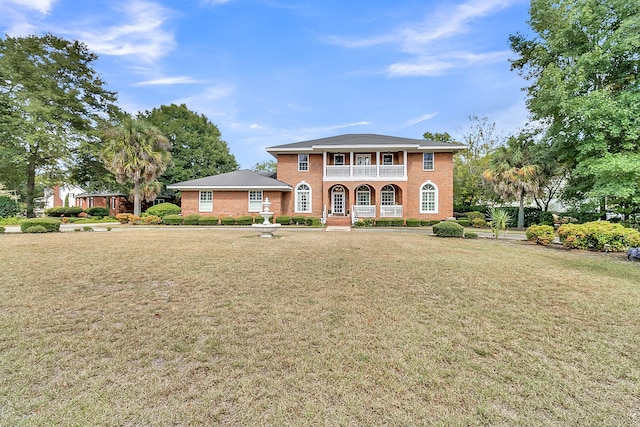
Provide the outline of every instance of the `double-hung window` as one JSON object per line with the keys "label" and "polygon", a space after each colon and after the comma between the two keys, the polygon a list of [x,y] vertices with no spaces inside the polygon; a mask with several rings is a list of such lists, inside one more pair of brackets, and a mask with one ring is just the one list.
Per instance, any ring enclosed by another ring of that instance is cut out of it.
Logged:
{"label": "double-hung window", "polygon": [[199,191],[199,212],[213,212],[213,191]]}
{"label": "double-hung window", "polygon": [[420,213],[437,213],[438,209],[437,198],[437,187],[432,183],[429,182],[424,184],[421,188],[420,199]]}
{"label": "double-hung window", "polygon": [[309,169],[309,155],[307,154],[298,154],[298,171],[308,171]]}
{"label": "double-hung window", "polygon": [[262,191],[257,190],[255,191],[249,191],[249,200],[248,211],[251,212],[260,212],[262,209],[262,200],[263,196]]}
{"label": "double-hung window", "polygon": [[311,212],[311,189],[309,185],[305,183],[301,183],[296,187],[295,198],[295,212]]}
{"label": "double-hung window", "polygon": [[434,153],[423,153],[423,170],[434,170]]}

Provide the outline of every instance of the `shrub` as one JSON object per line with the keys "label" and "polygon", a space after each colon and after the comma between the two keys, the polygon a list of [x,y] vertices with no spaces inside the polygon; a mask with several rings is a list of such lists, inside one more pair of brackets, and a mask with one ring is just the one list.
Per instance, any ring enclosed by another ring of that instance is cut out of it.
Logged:
{"label": "shrub", "polygon": [[440,223],[440,221],[438,220],[421,220],[421,225],[424,226],[432,226]]}
{"label": "shrub", "polygon": [[116,219],[122,224],[139,224],[141,219],[142,218],[138,216],[131,213],[122,213],[117,215],[116,214]]}
{"label": "shrub", "polygon": [[554,216],[552,212],[546,211],[542,211],[544,212],[540,212],[538,224],[541,225],[546,225],[553,226],[554,224]]}
{"label": "shrub", "polygon": [[142,223],[146,225],[153,225],[162,224],[162,218],[159,217],[154,215],[149,215],[139,219],[141,220],[135,223]]}
{"label": "shrub", "polygon": [[321,223],[320,218],[312,217],[307,217],[306,220],[306,225],[312,227],[320,227],[321,225]]}
{"label": "shrub", "polygon": [[40,225],[35,225],[33,226],[27,227],[24,231],[23,229],[23,233],[47,233],[48,231],[44,226]]}
{"label": "shrub", "polygon": [[532,225],[527,228],[526,232],[526,236],[527,240],[541,245],[547,245],[553,242],[555,236],[554,229],[552,225]]}
{"label": "shrub", "polygon": [[68,208],[62,207],[54,207],[45,210],[45,215],[53,217],[59,217],[65,214],[65,210]]}
{"label": "shrub", "polygon": [[168,215],[175,215],[180,214],[181,208],[175,204],[169,203],[161,203],[151,207],[146,210],[146,213],[163,218]]}
{"label": "shrub", "polygon": [[219,221],[217,217],[213,216],[201,216],[198,221],[199,226],[200,225],[204,225],[213,226],[218,225]]}
{"label": "shrub", "polygon": [[12,198],[8,196],[0,195],[0,218],[4,218],[11,217],[15,216],[18,212],[19,207],[18,206],[18,202]]}
{"label": "shrub", "polygon": [[485,219],[483,218],[476,218],[471,221],[471,225],[476,228],[484,228],[486,225],[487,224]]}
{"label": "shrub", "polygon": [[48,218],[33,218],[25,220],[20,224],[21,230],[23,232],[30,227],[35,226],[40,226],[44,227],[46,231],[50,232],[59,231],[61,222],[60,220],[52,218]]}
{"label": "shrub", "polygon": [[296,225],[306,225],[307,223],[307,218],[303,216],[293,216],[292,218],[292,222]]}
{"label": "shrub", "polygon": [[64,208],[64,214],[67,216],[79,216],[77,215],[83,212],[83,209],[80,207],[66,207],[68,208]]}
{"label": "shrub", "polygon": [[183,224],[186,225],[197,225],[199,221],[200,217],[200,215],[196,214],[191,214],[184,217],[183,218]]}
{"label": "shrub", "polygon": [[585,249],[592,249],[600,251],[605,250],[605,245],[610,245],[610,249],[616,251],[622,251],[631,246],[636,246],[640,241],[640,234],[637,230],[626,228],[620,224],[613,224],[607,221],[595,221],[582,224],[565,224],[558,228],[558,235],[563,246],[570,248]]}
{"label": "shrub", "polygon": [[467,212],[465,215],[468,221],[472,223],[474,219],[480,219],[485,220],[485,214],[482,212],[477,211],[473,211],[471,212]]}
{"label": "shrub", "polygon": [[353,227],[364,227],[365,225],[364,221],[363,220],[359,220],[355,222],[354,221]]}
{"label": "shrub", "polygon": [[234,225],[235,223],[235,218],[229,216],[227,217],[220,218],[220,224],[223,225]]}
{"label": "shrub", "polygon": [[292,220],[290,216],[284,216],[284,215],[276,218],[275,223],[284,225],[288,225],[290,224]]}
{"label": "shrub", "polygon": [[85,212],[89,215],[93,217],[104,217],[109,215],[109,211],[107,208],[103,207],[92,207],[85,210]]}
{"label": "shrub", "polygon": [[404,224],[404,219],[400,218],[394,218],[396,219],[391,219],[391,221],[390,225],[393,226],[403,226]]}
{"label": "shrub", "polygon": [[433,225],[433,231],[436,236],[443,237],[462,237],[464,234],[464,227],[457,223],[453,221],[446,221]]}
{"label": "shrub", "polygon": [[86,226],[82,227],[83,230],[87,232],[89,232],[93,231],[93,228],[90,226]]}
{"label": "shrub", "polygon": [[251,216],[241,216],[237,218],[236,217],[235,224],[238,225],[251,225],[253,222],[253,217]]}
{"label": "shrub", "polygon": [[472,239],[476,239],[478,238],[478,234],[473,232],[465,232],[463,237],[465,238]]}
{"label": "shrub", "polygon": [[417,219],[407,219],[406,222],[407,227],[420,227],[421,225],[421,221]]}
{"label": "shrub", "polygon": [[500,233],[507,228],[512,218],[508,211],[504,209],[494,208],[490,208],[491,227],[494,233],[496,239],[499,238]]}
{"label": "shrub", "polygon": [[378,227],[387,227],[391,225],[391,219],[387,218],[380,218],[375,220],[375,226]]}
{"label": "shrub", "polygon": [[166,215],[166,216],[162,218],[162,222],[167,225],[181,225],[183,221],[183,217],[179,215],[175,214],[171,214],[173,215]]}
{"label": "shrub", "polygon": [[5,232],[5,227],[0,226],[0,234],[6,233]]}
{"label": "shrub", "polygon": [[468,227],[470,225],[470,221],[469,220],[465,220],[461,219],[456,221],[457,223],[464,227]]}

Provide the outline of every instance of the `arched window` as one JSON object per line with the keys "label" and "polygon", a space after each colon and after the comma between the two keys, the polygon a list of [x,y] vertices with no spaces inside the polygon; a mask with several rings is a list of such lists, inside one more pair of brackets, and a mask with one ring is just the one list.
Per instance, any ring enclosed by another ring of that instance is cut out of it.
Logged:
{"label": "arched window", "polygon": [[370,188],[366,185],[362,185],[356,188],[356,205],[370,205],[371,199],[371,193]]}
{"label": "arched window", "polygon": [[420,193],[420,213],[438,213],[438,190],[435,184],[427,182],[422,185]]}
{"label": "arched window", "polygon": [[299,184],[296,188],[295,193],[295,212],[311,212],[311,187],[307,184],[303,182]]}
{"label": "arched window", "polygon": [[394,205],[396,204],[395,199],[395,188],[391,185],[385,185],[381,190],[381,204],[384,205]]}

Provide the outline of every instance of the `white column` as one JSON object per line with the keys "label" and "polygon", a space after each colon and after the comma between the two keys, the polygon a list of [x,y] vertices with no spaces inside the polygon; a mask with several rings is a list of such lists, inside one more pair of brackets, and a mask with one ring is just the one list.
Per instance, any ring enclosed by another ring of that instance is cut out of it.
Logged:
{"label": "white column", "polygon": [[327,174],[326,175],[327,159],[327,151],[323,152],[323,178],[326,178]]}
{"label": "white column", "polygon": [[407,177],[408,172],[407,169],[407,163],[408,157],[406,149],[404,152],[403,150],[404,162],[403,168],[404,172],[403,176],[406,177]]}
{"label": "white column", "polygon": [[376,151],[376,176],[379,176],[380,166],[380,152],[378,151]]}
{"label": "white column", "polygon": [[353,172],[354,158],[354,153],[352,152],[350,152],[350,176],[353,176]]}

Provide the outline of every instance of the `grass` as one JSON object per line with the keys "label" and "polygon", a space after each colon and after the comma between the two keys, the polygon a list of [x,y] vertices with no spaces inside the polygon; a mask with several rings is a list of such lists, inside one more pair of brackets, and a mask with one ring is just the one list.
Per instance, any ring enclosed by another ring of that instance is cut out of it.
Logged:
{"label": "grass", "polygon": [[638,425],[640,418],[640,264],[626,262],[623,254],[600,254],[544,248],[521,243],[434,238],[420,233],[366,232],[339,233],[279,231],[274,239],[262,239],[245,230],[129,230],[120,232],[0,236],[0,425],[24,426],[43,425],[461,425]]}

